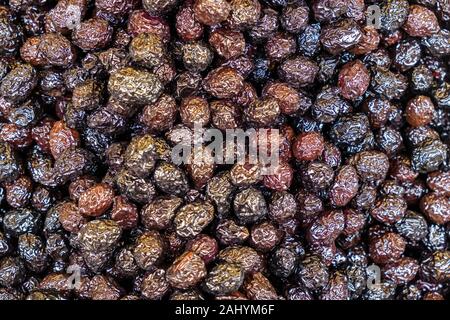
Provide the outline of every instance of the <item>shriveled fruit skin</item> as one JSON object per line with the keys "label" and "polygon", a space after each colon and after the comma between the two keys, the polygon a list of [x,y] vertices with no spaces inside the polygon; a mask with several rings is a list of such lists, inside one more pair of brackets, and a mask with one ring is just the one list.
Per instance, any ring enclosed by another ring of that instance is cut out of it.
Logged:
{"label": "shriveled fruit skin", "polygon": [[20,173],[21,169],[21,165],[17,157],[17,155],[10,145],[7,143],[2,142],[0,145],[0,149],[1,153],[0,158],[0,181],[2,182],[10,180],[15,180]]}
{"label": "shriveled fruit skin", "polygon": [[449,80],[450,32],[450,0],[182,0],[0,0],[0,300],[439,300],[449,300],[450,262],[450,84]]}
{"label": "shriveled fruit skin", "polygon": [[114,195],[114,191],[109,185],[105,184],[99,184],[90,188],[83,193],[78,200],[78,204],[80,212],[81,213],[88,216],[98,216],[103,214],[112,204]]}
{"label": "shriveled fruit skin", "polygon": [[398,222],[402,218],[406,211],[407,206],[406,201],[402,198],[398,196],[393,196],[389,195],[379,199],[375,204],[374,208],[369,212],[373,217],[383,223],[392,224]]}
{"label": "shriveled fruit skin", "polygon": [[76,50],[69,40],[63,36],[56,33],[50,33],[28,39],[21,48],[21,56],[23,60],[37,67],[51,66],[60,67],[68,67],[75,63],[77,56]]}
{"label": "shriveled fruit skin", "polygon": [[172,287],[182,289],[186,289],[190,287],[194,286],[203,279],[206,275],[206,270],[205,265],[202,259],[198,255],[193,252],[187,251],[177,259],[167,271],[167,278]]}
{"label": "shriveled fruit skin", "polygon": [[163,240],[158,232],[153,231],[149,231],[142,234],[136,239],[135,245],[133,249],[133,256],[136,263],[141,269],[146,270],[151,270],[154,266],[160,262],[165,248],[164,240]]}
{"label": "shriveled fruit skin", "polygon": [[214,207],[208,202],[198,202],[190,204],[184,206],[179,209],[174,219],[174,223],[176,227],[177,234],[182,237],[187,238],[195,236],[201,232],[213,219],[214,215]]}
{"label": "shriveled fruit skin", "polygon": [[2,80],[0,84],[0,96],[4,97],[5,99],[15,103],[23,102],[30,94],[36,85],[37,83],[37,76],[36,71],[31,65],[25,64],[21,64],[16,67],[9,72]]}
{"label": "shriveled fruit skin", "polygon": [[344,65],[339,74],[339,85],[341,90],[341,94],[345,99],[353,100],[362,96],[365,92],[369,86],[370,82],[370,75],[368,70],[360,60],[355,61]]}
{"label": "shriveled fruit skin", "polygon": [[409,35],[419,37],[429,36],[439,31],[440,27],[436,17],[434,13],[426,7],[418,5],[411,5],[409,9],[409,14],[403,28]]}
{"label": "shriveled fruit skin", "polygon": [[193,7],[195,18],[200,22],[207,25],[214,25],[223,21],[227,19],[231,10],[231,6],[229,1],[223,0],[216,1],[208,0],[196,0]]}
{"label": "shriveled fruit skin", "polygon": [[328,26],[321,31],[320,41],[325,49],[332,54],[337,54],[345,50],[351,49],[354,46],[359,42],[362,36],[362,33],[359,27],[355,21],[350,19],[345,19]]}
{"label": "shriveled fruit skin", "polygon": [[211,71],[204,80],[203,85],[204,89],[212,95],[217,98],[221,99],[226,98],[230,98],[239,93],[243,88],[243,77],[232,68],[228,67],[221,67]]}
{"label": "shriveled fruit skin", "polygon": [[344,166],[340,168],[340,169],[331,188],[330,193],[331,201],[334,205],[339,206],[344,206],[348,204],[353,198],[359,190],[359,179],[356,171],[354,167],[350,166]]}
{"label": "shriveled fruit skin", "polygon": [[205,280],[204,285],[206,291],[214,295],[218,295],[230,293],[238,290],[242,284],[244,280],[244,275],[242,270],[240,266],[234,263],[228,263],[224,262],[226,263],[221,263],[216,266],[210,271]]}
{"label": "shriveled fruit skin", "polygon": [[398,259],[403,254],[406,245],[405,241],[402,237],[395,233],[389,232],[384,234],[371,240],[369,252],[370,252],[370,256],[375,263],[385,263],[394,261]]}
{"label": "shriveled fruit skin", "polygon": [[161,94],[163,89],[162,83],[160,81],[155,75],[149,72],[137,70],[130,67],[126,67],[118,70],[110,77],[108,84],[108,89],[111,95],[120,102],[127,104],[132,104],[143,105],[155,102]]}

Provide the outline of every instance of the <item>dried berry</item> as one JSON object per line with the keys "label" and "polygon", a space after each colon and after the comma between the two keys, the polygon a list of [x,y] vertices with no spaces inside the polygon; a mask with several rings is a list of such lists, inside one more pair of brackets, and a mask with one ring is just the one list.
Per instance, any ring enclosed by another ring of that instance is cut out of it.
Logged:
{"label": "dried berry", "polygon": [[424,260],[420,267],[420,271],[421,275],[426,281],[430,281],[434,283],[445,283],[450,277],[449,268],[448,270],[448,265],[450,261],[450,251],[436,251],[428,258]]}
{"label": "dried berry", "polygon": [[273,173],[264,175],[263,182],[265,187],[273,190],[280,191],[286,190],[290,188],[293,180],[293,175],[294,173],[292,168],[289,164],[285,163],[280,163],[276,168],[275,166]]}
{"label": "dried berry", "polygon": [[422,37],[429,36],[439,31],[439,24],[435,15],[432,11],[427,8],[423,6],[417,5],[411,5],[409,8],[409,14],[403,28],[409,35],[417,37]]}
{"label": "dried berry", "polygon": [[140,290],[143,297],[147,299],[153,300],[157,300],[162,299],[169,290],[170,289],[170,285],[167,279],[165,270],[161,269],[158,269],[154,271],[146,274],[142,281]]}
{"label": "dried berry", "polygon": [[210,44],[218,54],[228,60],[232,58],[238,57],[244,53],[246,44],[244,36],[241,32],[225,29],[217,29],[212,32],[209,37],[209,42]]}
{"label": "dried berry", "polygon": [[106,47],[111,40],[112,36],[113,30],[107,21],[99,18],[92,18],[81,23],[78,28],[75,29],[72,35],[72,39],[76,45],[85,51],[96,50]]}
{"label": "dried berry", "polygon": [[151,14],[158,14],[165,13],[169,11],[176,5],[177,1],[178,0],[144,0],[143,2],[143,6],[145,10]]}
{"label": "dried berry", "polygon": [[231,7],[231,11],[228,21],[232,27],[239,29],[249,28],[255,24],[258,20],[260,16],[261,10],[261,6],[258,0],[231,0],[230,3]]}
{"label": "dried berry", "polygon": [[30,202],[32,194],[33,189],[33,185],[31,179],[26,176],[20,176],[15,180],[11,182],[5,183],[6,201],[11,207],[16,208],[22,208],[26,207]]}
{"label": "dried berry", "polygon": [[381,27],[383,31],[395,31],[401,27],[405,22],[408,17],[409,9],[409,5],[408,1],[404,0],[399,0],[397,1],[387,2],[382,6],[381,11]]}
{"label": "dried berry", "polygon": [[1,29],[0,46],[0,55],[10,56],[15,54],[19,48],[22,39],[22,33],[18,25],[14,22],[12,17],[6,7],[2,7],[0,14],[0,25]]}
{"label": "dried berry", "polygon": [[55,159],[59,158],[60,156],[65,150],[79,146],[80,142],[80,137],[79,133],[75,130],[67,127],[64,121],[56,121],[53,125],[49,133],[49,142],[48,140],[50,150],[52,154]]}
{"label": "dried berry", "polygon": [[411,258],[406,257],[398,260],[398,261],[385,265],[383,269],[383,274],[386,279],[393,282],[397,284],[403,284],[407,283],[413,279],[416,275],[419,269],[419,265],[418,265],[417,261]]}
{"label": "dried berry", "polygon": [[204,89],[209,93],[215,97],[220,99],[231,98],[239,93],[243,88],[243,79],[241,75],[234,69],[229,67],[221,67],[211,71],[204,80],[203,85]]}
{"label": "dried berry", "polygon": [[438,170],[440,165],[447,159],[448,149],[441,141],[437,140],[426,140],[415,148],[413,149],[411,157],[412,166],[414,170],[421,172],[430,172]]}
{"label": "dried berry", "polygon": [[303,2],[297,2],[293,1],[283,8],[281,16],[281,24],[283,28],[287,31],[291,33],[299,33],[305,27],[308,22],[309,16],[309,8],[301,3]]}
{"label": "dried berry", "polygon": [[118,70],[114,73],[111,76],[108,83],[108,90],[113,97],[123,103],[138,104],[144,105],[155,102],[159,97],[162,92],[163,88],[162,84],[156,76],[150,72],[134,69],[130,67],[126,67]]}
{"label": "dried berry", "polygon": [[417,96],[408,102],[405,112],[405,116],[407,121],[411,126],[416,127],[425,126],[429,124],[433,119],[435,113],[435,109],[431,99],[425,96]]}
{"label": "dried berry", "polygon": [[432,193],[427,193],[421,200],[420,204],[421,210],[432,222],[444,225],[446,223],[450,220],[450,214],[449,216],[450,208],[450,200],[447,196],[443,195],[439,195]]}
{"label": "dried berry", "polygon": [[37,233],[41,226],[42,220],[40,214],[30,209],[19,209],[17,210],[11,210],[5,213],[2,221],[5,233],[6,234],[13,237],[17,237],[23,234],[30,233]]}
{"label": "dried berry", "polygon": [[187,192],[188,188],[188,182],[184,172],[174,165],[167,162],[160,162],[156,167],[154,173],[154,179],[156,186],[164,192],[169,194],[182,195]]}
{"label": "dried berry", "polygon": [[384,264],[390,262],[397,260],[403,253],[405,249],[406,244],[404,239],[399,235],[395,233],[391,232],[387,232],[377,237],[376,237],[370,241],[369,251],[371,259],[376,263]]}
{"label": "dried berry", "polygon": [[250,234],[248,229],[244,226],[237,225],[234,220],[223,220],[216,226],[216,231],[217,237],[222,244],[227,245],[235,245],[242,244],[248,239]]}
{"label": "dried berry", "polygon": [[278,296],[275,289],[268,279],[261,273],[254,273],[249,276],[245,281],[243,285],[243,289],[246,294],[250,299],[255,300],[277,300]]}
{"label": "dried berry", "polygon": [[275,10],[268,8],[263,9],[260,17],[256,24],[249,29],[249,33],[253,41],[262,41],[270,37],[277,29],[279,24],[278,21],[278,14]]}
{"label": "dried berry", "polygon": [[335,178],[334,182],[330,190],[330,201],[336,206],[346,206],[356,195],[358,191],[359,187],[359,179],[356,171],[354,167],[346,165],[341,167]]}
{"label": "dried berry", "polygon": [[25,276],[25,272],[26,272],[24,264],[18,257],[14,258],[9,256],[1,259],[0,262],[0,285],[7,287],[12,287],[22,282]]}
{"label": "dried berry", "polygon": [[195,202],[184,206],[179,209],[174,219],[174,223],[176,227],[177,234],[182,237],[187,238],[193,237],[200,233],[214,218],[214,207],[208,202]]}
{"label": "dried berry", "polygon": [[304,133],[299,135],[296,139],[293,145],[293,153],[295,157],[299,160],[305,161],[309,161],[317,159],[322,153],[324,148],[324,141],[322,136],[318,133],[314,132]]}
{"label": "dried berry", "polygon": [[58,204],[55,210],[58,214],[58,219],[63,229],[68,230],[66,231],[77,233],[84,224],[87,223],[87,219],[80,213],[78,208],[75,203],[71,202],[63,202],[65,203]]}
{"label": "dried berry", "polygon": [[339,87],[326,87],[321,90],[316,97],[315,103],[312,105],[311,112],[314,119],[322,123],[330,123],[334,121],[339,115],[344,114],[349,112],[351,108],[349,104],[343,99],[339,95]]}
{"label": "dried berry", "polygon": [[153,16],[149,14],[143,10],[134,10],[130,15],[128,19],[128,31],[132,36],[136,36],[141,33],[150,33],[155,34],[159,36],[166,41],[170,40],[170,28],[166,21],[161,17],[157,16]]}
{"label": "dried berry", "polygon": [[177,208],[182,204],[182,199],[172,196],[169,197],[156,199],[143,208],[141,212],[141,218],[142,222],[146,228],[151,229],[161,229],[159,230],[167,229],[171,225],[176,213]]}
{"label": "dried berry", "polygon": [[43,66],[68,67],[74,63],[77,57],[76,50],[69,40],[63,36],[56,33],[48,33],[28,39],[21,48],[20,52],[23,60],[37,67]]}
{"label": "dried berry", "polygon": [[325,244],[330,243],[337,238],[344,229],[345,225],[345,218],[343,212],[340,210],[332,210],[322,214],[317,220],[313,222],[307,231],[307,236],[308,240],[312,243],[321,243]]}
{"label": "dried berry", "polygon": [[304,95],[287,84],[283,83],[275,82],[276,83],[271,83],[264,87],[263,92],[263,96],[270,96],[276,99],[279,105],[280,109],[283,114],[291,115],[297,113],[297,112],[304,113],[306,112],[310,104],[309,99]]}
{"label": "dried berry", "polygon": [[234,263],[223,262],[216,265],[208,274],[204,282],[204,286],[206,291],[214,295],[221,295],[231,293],[238,290],[243,283],[244,278],[244,274],[242,268],[238,264]]}
{"label": "dried berry", "polygon": [[258,100],[252,103],[245,111],[246,121],[259,127],[265,127],[270,125],[275,122],[280,113],[280,107],[278,102],[275,98],[267,97],[262,100]]}
{"label": "dried berry", "polygon": [[17,103],[21,102],[27,99],[31,92],[37,84],[37,77],[35,69],[31,66],[27,64],[21,64],[16,67],[9,72],[2,80],[0,84],[0,96],[4,97],[7,100]]}
{"label": "dried berry", "polygon": [[47,32],[58,32],[67,33],[71,30],[75,28],[81,21],[86,13],[87,9],[87,1],[83,0],[65,0],[57,3],[55,7],[47,13],[45,20],[45,28]]}
{"label": "dried berry", "polygon": [[125,170],[121,170],[118,174],[116,178],[116,183],[118,188],[121,193],[125,195],[132,200],[137,202],[143,204],[149,203],[154,197],[156,192],[153,184],[148,179],[137,176],[131,172]]}
{"label": "dried berry", "polygon": [[[192,6],[187,5],[180,8],[176,15],[176,19],[175,26],[177,34],[185,41],[197,40],[202,37],[204,28],[202,24],[195,18],[194,11]],[[200,8],[199,11],[203,11]],[[227,1],[223,1],[224,3]]]}
{"label": "dried berry", "polygon": [[180,114],[182,122],[189,127],[193,128],[195,124],[203,127],[207,125],[210,119],[210,111],[208,102],[204,98],[194,96],[190,96],[182,100],[180,107]]}
{"label": "dried berry", "polygon": [[397,99],[401,98],[407,88],[407,81],[405,76],[401,74],[397,74],[390,71],[378,68],[374,72],[372,78],[371,86],[374,91],[381,96],[390,99]]}
{"label": "dried berry", "polygon": [[370,82],[370,76],[369,72],[364,65],[360,60],[355,60],[344,65],[340,71],[338,81],[341,93],[343,97],[350,100],[354,100],[362,96],[365,92],[369,86]]}
{"label": "dried berry", "polygon": [[250,245],[259,251],[266,252],[270,251],[281,241],[282,235],[282,231],[278,230],[276,226],[272,224],[267,222],[263,222],[252,227],[250,234]]}
{"label": "dried berry", "polygon": [[362,36],[358,44],[352,49],[351,50],[352,53],[359,55],[363,54],[367,54],[377,49],[380,42],[380,36],[377,30],[377,29],[372,26],[365,26],[362,30]]}
{"label": "dried berry", "polygon": [[164,243],[161,237],[157,232],[153,231],[149,231],[140,235],[136,240],[133,250],[133,256],[136,263],[141,269],[147,270],[151,270],[153,266],[159,262],[162,258],[164,250]]}
{"label": "dried berry", "polygon": [[328,269],[325,265],[317,255],[308,255],[300,262],[297,274],[297,276],[301,282],[307,289],[314,290],[319,290],[323,288],[327,285],[329,278],[329,274]]}
{"label": "dried berry", "polygon": [[353,47],[358,44],[361,39],[363,34],[361,30],[355,21],[351,19],[345,19],[329,25],[322,29],[320,37],[320,41],[323,47],[329,52],[334,55],[340,53],[345,50],[351,49]]}
{"label": "dried berry", "polygon": [[186,289],[194,286],[202,280],[206,275],[206,271],[205,264],[200,256],[191,251],[188,251],[176,259],[167,271],[167,279],[171,286],[177,288],[182,289]]}
{"label": "dried berry", "polygon": [[240,222],[246,224],[255,222],[259,220],[265,216],[267,212],[267,207],[266,202],[263,195],[259,190],[253,188],[249,188],[242,191],[236,195],[233,203],[234,211],[236,215]]}
{"label": "dried berry", "polygon": [[296,87],[304,87],[313,83],[314,82],[319,71],[319,68],[315,62],[307,58],[302,56],[297,57],[289,58],[284,61],[279,67],[278,72],[280,78],[284,81]]}
{"label": "dried berry", "polygon": [[218,258],[228,263],[234,263],[239,264],[245,273],[250,273],[262,271],[263,265],[262,255],[253,249],[249,247],[243,246],[230,246],[220,251]]}
{"label": "dried berry", "polygon": [[[0,247],[0,300],[104,300],[385,300],[444,300],[448,298],[449,266],[449,195],[450,89],[448,68],[450,7],[448,0],[380,1],[346,0],[58,0],[0,0]],[[73,266],[80,269],[79,287],[67,287]],[[374,264],[380,267],[381,284],[375,285]]]}

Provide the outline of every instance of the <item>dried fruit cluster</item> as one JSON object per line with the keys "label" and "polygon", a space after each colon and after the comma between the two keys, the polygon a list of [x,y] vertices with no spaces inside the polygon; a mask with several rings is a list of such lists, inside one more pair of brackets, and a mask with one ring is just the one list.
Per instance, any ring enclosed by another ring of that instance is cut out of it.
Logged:
{"label": "dried fruit cluster", "polygon": [[[448,0],[383,1],[341,0],[0,0],[0,299],[384,299],[449,299],[450,274],[450,167],[449,163],[450,117],[450,6]],[[195,124],[220,130],[257,128],[279,129],[281,162],[274,173],[263,176],[261,165],[251,163],[228,165],[209,162],[176,165],[170,156],[172,146],[192,135]],[[381,28],[366,24],[366,7],[375,4],[381,7]],[[374,287],[368,285],[372,263],[380,268],[382,284]],[[79,286],[70,286],[68,269],[81,274]]]}

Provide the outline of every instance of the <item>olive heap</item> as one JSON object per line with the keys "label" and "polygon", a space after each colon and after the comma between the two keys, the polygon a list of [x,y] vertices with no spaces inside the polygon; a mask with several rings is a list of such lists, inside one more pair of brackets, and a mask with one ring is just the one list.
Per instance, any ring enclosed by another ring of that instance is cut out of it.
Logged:
{"label": "olive heap", "polygon": [[[0,0],[0,299],[157,299],[284,299],[288,300],[373,299],[440,300],[449,298],[450,268],[450,119],[450,4],[448,0],[310,0]],[[280,130],[280,163],[275,173],[263,176],[261,165],[252,163],[216,164],[209,162],[176,165],[171,159],[171,149],[184,137],[191,136],[196,123],[206,128],[227,129],[269,128]],[[376,4],[380,10],[380,25],[367,23],[368,7]],[[372,270],[379,270],[382,282],[372,285]],[[73,269],[80,274],[80,280],[72,284]]]}

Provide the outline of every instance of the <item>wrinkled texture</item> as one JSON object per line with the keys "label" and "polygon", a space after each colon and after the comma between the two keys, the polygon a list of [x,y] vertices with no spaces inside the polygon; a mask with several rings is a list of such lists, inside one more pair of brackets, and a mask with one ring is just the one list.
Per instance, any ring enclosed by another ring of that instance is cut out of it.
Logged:
{"label": "wrinkled texture", "polygon": [[[448,0],[141,0],[0,0],[0,300],[445,300],[449,300],[450,173],[449,158],[450,127],[449,38],[450,6]],[[68,287],[73,271],[80,271],[80,287]],[[373,268],[379,267],[382,284],[374,286]],[[381,27],[373,17],[372,5],[379,6]]]}

